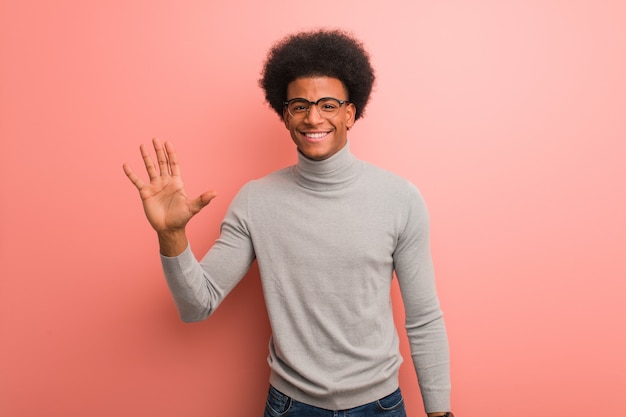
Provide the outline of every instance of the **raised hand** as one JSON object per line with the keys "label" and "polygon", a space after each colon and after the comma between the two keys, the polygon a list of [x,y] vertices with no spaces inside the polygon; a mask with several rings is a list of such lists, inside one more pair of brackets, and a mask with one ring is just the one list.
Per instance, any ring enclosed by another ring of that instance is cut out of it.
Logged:
{"label": "raised hand", "polygon": [[[212,191],[206,192],[193,199],[189,199],[186,194],[176,153],[172,144],[168,140],[162,145],[159,140],[153,138],[153,145],[156,155],[158,171],[145,144],[140,146],[140,150],[149,179],[149,184],[142,181],[132,170],[128,164],[124,164],[123,168],[126,175],[138,190],[141,198],[146,216],[151,225],[159,235],[162,252],[166,255],[173,255],[181,252],[182,238],[186,247],[184,229],[189,220],[211,201],[215,197],[216,193]],[[164,243],[174,245],[170,248],[164,248]],[[177,241],[164,242],[172,239]]]}

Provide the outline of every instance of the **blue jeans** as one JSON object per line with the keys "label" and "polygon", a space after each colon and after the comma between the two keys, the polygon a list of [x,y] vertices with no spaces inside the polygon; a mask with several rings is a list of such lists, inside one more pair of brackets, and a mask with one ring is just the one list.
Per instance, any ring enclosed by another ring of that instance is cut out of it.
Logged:
{"label": "blue jeans", "polygon": [[391,394],[376,401],[350,409],[333,411],[315,407],[297,401],[270,386],[265,409],[264,417],[393,417],[407,417],[401,392],[399,388]]}

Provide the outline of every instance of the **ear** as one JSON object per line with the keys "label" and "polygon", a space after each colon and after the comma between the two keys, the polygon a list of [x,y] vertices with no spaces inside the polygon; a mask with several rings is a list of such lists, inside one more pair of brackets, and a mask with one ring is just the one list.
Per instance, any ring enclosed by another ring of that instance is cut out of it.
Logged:
{"label": "ear", "polygon": [[349,130],[355,124],[356,112],[356,108],[354,104],[352,103],[347,103],[346,112],[346,125]]}

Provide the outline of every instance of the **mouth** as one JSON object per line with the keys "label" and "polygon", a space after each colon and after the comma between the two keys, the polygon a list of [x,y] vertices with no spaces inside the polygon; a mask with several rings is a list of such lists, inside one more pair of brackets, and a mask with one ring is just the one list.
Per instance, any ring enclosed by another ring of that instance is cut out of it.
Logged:
{"label": "mouth", "polygon": [[304,137],[306,139],[311,142],[317,142],[322,141],[325,137],[329,135],[330,132],[300,132]]}

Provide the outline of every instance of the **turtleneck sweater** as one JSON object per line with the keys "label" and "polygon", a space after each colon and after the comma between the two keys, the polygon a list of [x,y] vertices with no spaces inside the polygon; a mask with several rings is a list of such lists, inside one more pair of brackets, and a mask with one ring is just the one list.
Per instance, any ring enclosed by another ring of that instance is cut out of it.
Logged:
{"label": "turtleneck sweater", "polygon": [[243,186],[232,202],[222,223],[220,236],[201,261],[197,261],[190,247],[177,257],[161,257],[165,276],[182,320],[198,321],[210,316],[257,259],[264,296],[272,331],[269,346],[270,383],[278,390],[300,402],[331,410],[342,410],[372,402],[393,392],[398,386],[398,372],[402,359],[392,310],[390,290],[395,271],[406,313],[405,326],[426,412],[449,410],[450,385],[447,335],[437,296],[430,250],[428,213],[422,197],[415,186],[403,178],[357,159],[347,146],[325,161],[313,161],[299,153],[297,164],[252,181]]}

